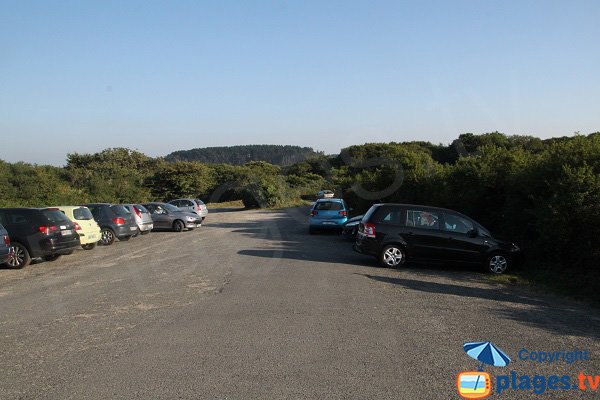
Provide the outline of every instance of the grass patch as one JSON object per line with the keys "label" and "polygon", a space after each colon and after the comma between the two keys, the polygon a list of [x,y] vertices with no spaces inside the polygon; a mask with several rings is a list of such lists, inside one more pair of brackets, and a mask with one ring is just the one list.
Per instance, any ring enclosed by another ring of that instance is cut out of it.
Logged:
{"label": "grass patch", "polygon": [[206,204],[207,208],[244,208],[244,203],[240,200],[236,200],[234,201],[208,203]]}

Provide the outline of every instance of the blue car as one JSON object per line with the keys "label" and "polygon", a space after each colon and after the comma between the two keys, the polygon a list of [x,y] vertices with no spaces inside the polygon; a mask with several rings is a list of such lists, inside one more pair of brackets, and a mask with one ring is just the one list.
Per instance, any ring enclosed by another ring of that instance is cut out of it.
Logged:
{"label": "blue car", "polygon": [[349,209],[346,203],[343,199],[333,198],[318,199],[311,208],[309,223],[309,233],[311,234],[319,230],[341,230],[344,224],[348,219]]}

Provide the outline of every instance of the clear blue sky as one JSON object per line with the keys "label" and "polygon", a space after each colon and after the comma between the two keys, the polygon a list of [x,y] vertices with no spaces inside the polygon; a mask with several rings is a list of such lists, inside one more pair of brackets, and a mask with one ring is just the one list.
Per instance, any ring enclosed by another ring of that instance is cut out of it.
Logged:
{"label": "clear blue sky", "polygon": [[575,130],[585,134],[600,130],[600,1],[324,1],[67,1],[44,1],[0,0],[0,159],[62,165],[68,152],[96,152],[108,147],[129,147],[153,156],[165,155],[174,150],[235,144],[290,144],[308,146],[331,154],[348,145],[379,141],[425,140],[447,144],[463,132],[481,133],[494,131],[543,137],[571,135]]}

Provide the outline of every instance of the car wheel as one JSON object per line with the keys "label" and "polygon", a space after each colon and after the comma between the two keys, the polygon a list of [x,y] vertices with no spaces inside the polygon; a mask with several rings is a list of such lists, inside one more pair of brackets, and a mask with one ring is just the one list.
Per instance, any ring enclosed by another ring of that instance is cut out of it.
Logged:
{"label": "car wheel", "polygon": [[52,254],[44,257],[44,260],[51,262],[57,260],[62,255],[58,254]]}
{"label": "car wheel", "polygon": [[8,259],[7,265],[11,268],[15,269],[19,269],[23,268],[28,265],[31,261],[31,257],[30,257],[29,253],[25,247],[19,243],[11,243],[12,252],[12,256]]}
{"label": "car wheel", "polygon": [[83,245],[82,244],[82,248],[85,250],[91,250],[95,248],[96,244],[97,243],[91,243]]}
{"label": "car wheel", "polygon": [[386,245],[381,251],[379,257],[379,262],[381,266],[389,268],[396,268],[400,267],[404,264],[406,259],[404,249],[399,245],[393,244],[391,245]]}
{"label": "car wheel", "polygon": [[182,231],[186,228],[185,227],[182,221],[178,220],[175,220],[173,224],[173,230],[176,232],[184,232]]}
{"label": "car wheel", "polygon": [[495,253],[488,257],[486,265],[487,271],[493,274],[502,274],[506,272],[509,266],[509,259],[505,254],[501,253]]}
{"label": "car wheel", "polygon": [[115,240],[115,235],[114,233],[111,229],[107,228],[103,228],[101,232],[101,238],[100,243],[103,245],[109,245],[113,244]]}

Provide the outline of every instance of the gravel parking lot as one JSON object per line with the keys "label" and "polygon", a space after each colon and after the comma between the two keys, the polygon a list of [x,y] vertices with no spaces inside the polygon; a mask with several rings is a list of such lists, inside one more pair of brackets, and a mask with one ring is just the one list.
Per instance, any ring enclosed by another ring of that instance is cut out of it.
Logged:
{"label": "gravel parking lot", "polygon": [[[97,399],[298,398],[457,399],[456,376],[460,371],[477,369],[478,363],[463,352],[462,345],[468,341],[493,341],[514,360],[508,367],[485,367],[490,374],[555,375],[600,374],[600,313],[588,306],[552,296],[488,282],[485,276],[473,270],[415,266],[400,270],[379,269],[374,259],[352,252],[351,244],[332,234],[308,235],[307,210],[300,208],[281,211],[211,211],[203,227],[187,233],[159,232],[87,251],[82,250],[53,262],[40,262],[21,270],[0,269],[0,334],[1,362],[0,399]],[[521,348],[547,352],[589,350],[589,361],[540,363],[517,359]],[[546,392],[546,398],[583,399],[599,398],[600,387],[597,392],[575,390]],[[506,390],[501,397],[494,393],[491,398],[521,399],[534,397],[531,391]]]}

